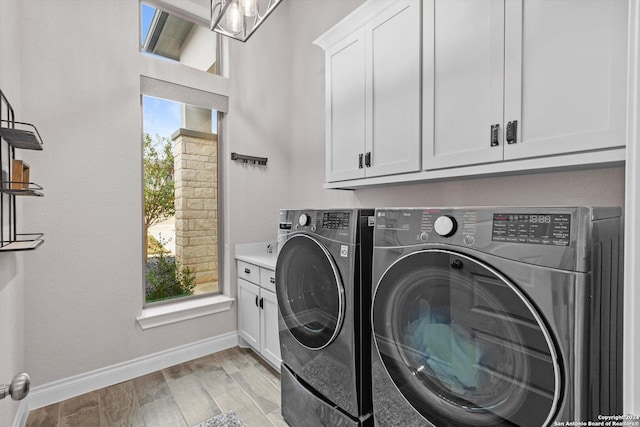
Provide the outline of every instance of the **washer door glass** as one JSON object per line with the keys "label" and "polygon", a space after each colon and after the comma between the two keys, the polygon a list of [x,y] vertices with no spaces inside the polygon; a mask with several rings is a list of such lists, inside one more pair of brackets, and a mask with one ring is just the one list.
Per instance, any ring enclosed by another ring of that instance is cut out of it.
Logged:
{"label": "washer door glass", "polygon": [[436,425],[476,426],[491,425],[543,426],[550,422],[558,406],[560,374],[555,348],[543,321],[521,292],[497,271],[470,257],[450,251],[434,249],[417,252],[400,259],[386,271],[379,282],[374,296],[372,317],[375,343],[385,369],[400,392],[421,415]]}
{"label": "washer door glass", "polygon": [[299,343],[308,348],[316,350],[324,348],[334,340],[340,329],[344,315],[344,289],[333,258],[321,242],[307,235],[301,234],[290,237],[283,246],[278,256],[276,268],[276,291],[279,308],[288,329]]}

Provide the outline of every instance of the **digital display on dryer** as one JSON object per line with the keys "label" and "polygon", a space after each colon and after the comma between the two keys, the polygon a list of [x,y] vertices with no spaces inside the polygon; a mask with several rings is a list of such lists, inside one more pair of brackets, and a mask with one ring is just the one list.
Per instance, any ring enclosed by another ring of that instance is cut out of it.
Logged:
{"label": "digital display on dryer", "polygon": [[525,214],[499,213],[493,215],[492,232],[492,240],[500,242],[549,245],[554,246],[570,246],[571,214]]}
{"label": "digital display on dryer", "polygon": [[326,229],[333,229],[342,230],[349,229],[350,219],[350,212],[324,212],[322,222],[322,227]]}

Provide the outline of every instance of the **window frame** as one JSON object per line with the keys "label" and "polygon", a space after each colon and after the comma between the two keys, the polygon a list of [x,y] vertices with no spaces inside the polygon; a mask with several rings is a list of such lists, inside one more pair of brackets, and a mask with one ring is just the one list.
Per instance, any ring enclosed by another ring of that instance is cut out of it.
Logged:
{"label": "window frame", "polygon": [[[146,274],[142,279],[143,309],[183,301],[219,295],[223,293],[224,263],[224,238],[220,238],[224,235],[224,205],[223,200],[224,192],[219,190],[223,187],[222,146],[224,141],[220,131],[224,128],[224,112],[215,108],[216,104],[225,108],[229,99],[220,95],[178,85],[141,76],[140,104],[141,118],[143,107],[143,97],[148,96],[210,109],[217,112],[217,145],[216,149],[217,163],[216,167],[217,179],[217,241],[218,291],[197,295],[193,295],[170,298],[166,300],[150,302],[146,302],[145,283]],[[144,212],[144,168],[142,168],[142,177],[140,181],[142,196],[142,212]],[[141,119],[141,150],[143,146],[144,131]],[[144,215],[141,219],[142,235],[144,232]],[[147,260],[142,259],[144,273]],[[141,151],[141,162],[144,160],[144,153]],[[144,245],[144,236],[142,236],[142,245]],[[166,97],[175,95],[171,98]]]}
{"label": "window frame", "polygon": [[[143,143],[144,133],[142,117],[142,97],[149,96],[170,100],[217,111],[217,172],[218,188],[217,192],[218,274],[218,291],[199,295],[194,295],[147,303],[145,296],[145,260],[141,258],[143,276],[140,284],[143,304],[141,315],[136,318],[143,329],[229,309],[234,300],[230,295],[227,273],[225,242],[227,238],[224,197],[225,175],[224,152],[225,116],[228,111],[230,86],[228,77],[228,41],[217,36],[217,54],[218,74],[213,74],[176,62],[171,62],[159,57],[143,54],[140,41],[141,27],[141,19],[139,19],[138,45],[140,61],[139,73],[140,81],[140,161],[142,166],[143,158]],[[179,0],[147,0],[139,2],[139,13],[143,3],[192,22],[208,29],[208,11],[182,9]],[[141,245],[144,245],[144,218],[140,217],[140,225]],[[141,167],[140,189],[143,193],[144,171]],[[144,210],[144,193],[140,199]]]}

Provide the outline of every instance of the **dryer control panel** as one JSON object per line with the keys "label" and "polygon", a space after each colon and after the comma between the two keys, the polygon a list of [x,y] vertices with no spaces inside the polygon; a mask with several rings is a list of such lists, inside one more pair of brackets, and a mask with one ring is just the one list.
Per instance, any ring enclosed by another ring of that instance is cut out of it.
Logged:
{"label": "dryer control panel", "polygon": [[382,246],[399,244],[404,245],[443,242],[454,244],[463,244],[467,246],[473,246],[480,236],[479,229],[483,224],[486,231],[488,222],[479,216],[477,210],[469,209],[422,208],[424,209],[377,209],[376,218],[377,244]]}
{"label": "dryer control panel", "polygon": [[543,213],[520,213],[516,214],[512,213],[493,213],[492,230],[492,241],[529,244],[535,244],[559,246],[570,246],[571,217],[571,214]]}
{"label": "dryer control panel", "polygon": [[442,248],[460,250],[475,256],[479,254],[488,255],[535,264],[541,266],[581,272],[590,271],[591,254],[588,242],[594,224],[599,223],[603,227],[618,227],[620,223],[621,209],[613,207],[465,207],[381,208],[376,210],[374,241],[374,251],[390,249],[405,251],[423,248]]}

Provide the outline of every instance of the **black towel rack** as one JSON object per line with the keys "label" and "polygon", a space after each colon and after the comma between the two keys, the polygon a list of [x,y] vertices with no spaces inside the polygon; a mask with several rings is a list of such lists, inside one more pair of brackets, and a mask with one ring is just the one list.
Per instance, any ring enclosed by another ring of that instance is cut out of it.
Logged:
{"label": "black towel rack", "polygon": [[260,157],[244,155],[233,152],[231,154],[231,160],[245,162],[243,163],[248,163],[262,165],[267,165],[268,159],[269,158],[264,157]]}

